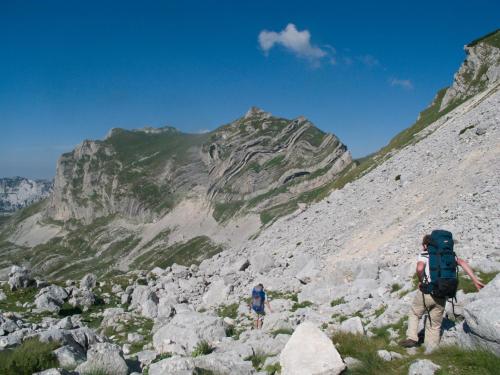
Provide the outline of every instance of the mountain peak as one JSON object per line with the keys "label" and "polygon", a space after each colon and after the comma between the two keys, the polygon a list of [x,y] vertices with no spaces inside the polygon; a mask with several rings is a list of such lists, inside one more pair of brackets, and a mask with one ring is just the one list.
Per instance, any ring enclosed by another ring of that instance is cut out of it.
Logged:
{"label": "mountain peak", "polygon": [[272,116],[271,113],[263,111],[263,110],[255,106],[252,106],[246,113],[244,117],[244,119],[246,119],[254,117],[263,118],[268,118]]}

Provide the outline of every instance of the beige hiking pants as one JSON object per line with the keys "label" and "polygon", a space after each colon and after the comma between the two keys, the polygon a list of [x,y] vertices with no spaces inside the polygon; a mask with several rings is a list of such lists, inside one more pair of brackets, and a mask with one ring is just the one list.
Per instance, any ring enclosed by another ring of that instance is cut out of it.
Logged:
{"label": "beige hiking pants", "polygon": [[[419,322],[424,313],[429,309],[430,322],[427,318],[425,325],[425,339],[424,344],[428,347],[433,347],[439,344],[440,338],[440,330],[446,303],[446,299],[437,298],[428,294],[424,294],[420,291],[418,291],[415,296],[409,313],[409,317],[407,333],[407,338],[418,341],[418,328]],[[425,307],[424,304],[424,298],[425,300]]]}

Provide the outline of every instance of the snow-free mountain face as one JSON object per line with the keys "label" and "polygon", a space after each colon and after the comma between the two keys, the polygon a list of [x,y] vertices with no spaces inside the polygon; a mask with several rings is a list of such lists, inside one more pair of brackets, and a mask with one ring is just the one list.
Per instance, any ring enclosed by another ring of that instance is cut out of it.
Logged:
{"label": "snow-free mountain face", "polygon": [[[251,108],[244,116],[211,132],[203,134],[186,134],[169,127],[158,129],[148,128],[135,130],[113,129],[104,140],[83,142],[71,152],[62,155],[58,162],[53,191],[46,203],[36,208],[28,219],[13,218],[4,247],[7,255],[18,256],[17,247],[31,249],[23,252],[23,258],[54,276],[99,269],[106,273],[114,269],[149,268],[154,264],[197,263],[218,252],[225,246],[239,246],[264,225],[269,224],[278,216],[296,210],[300,202],[313,199],[353,164],[346,147],[334,135],[324,133],[303,117],[291,120],[276,117],[257,108]],[[99,265],[95,265],[95,254],[99,254]]]}
{"label": "snow-free mountain face", "polygon": [[52,182],[45,180],[33,180],[21,177],[14,177],[12,178],[0,178],[0,215],[5,214],[10,214],[17,210],[28,206],[49,196],[52,188]]}

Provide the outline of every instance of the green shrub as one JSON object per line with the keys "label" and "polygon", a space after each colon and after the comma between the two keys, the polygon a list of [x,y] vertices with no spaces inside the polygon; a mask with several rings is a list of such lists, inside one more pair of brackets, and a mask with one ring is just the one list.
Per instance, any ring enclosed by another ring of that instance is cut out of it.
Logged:
{"label": "green shrub", "polygon": [[43,343],[36,339],[29,339],[16,348],[0,352],[0,374],[11,375],[31,375],[32,373],[59,366],[58,365],[58,361],[52,351],[58,346],[53,343]]}
{"label": "green shrub", "polygon": [[[477,292],[477,290],[472,281],[468,276],[461,274],[459,274],[459,282],[458,289],[462,289],[464,293],[472,293]],[[481,281],[485,284],[489,283],[490,281],[494,279],[498,272],[493,272],[487,273],[481,272],[477,272],[477,275]]]}
{"label": "green shrub", "polygon": [[400,290],[401,288],[402,290],[402,285],[401,285],[398,283],[393,283],[391,286],[391,293],[393,293]]}
{"label": "green shrub", "polygon": [[212,353],[214,349],[206,340],[201,340],[195,347],[192,353],[192,357],[195,357]]}
{"label": "green shrub", "polygon": [[338,305],[345,304],[346,302],[344,298],[345,297],[342,297],[331,301],[330,306],[333,307]]}
{"label": "green shrub", "polygon": [[218,316],[224,318],[224,317],[228,317],[232,319],[236,319],[237,317],[238,307],[239,307],[237,303],[232,303],[234,304],[220,306],[217,310],[217,312]]}
{"label": "green shrub", "polygon": [[281,371],[281,366],[279,362],[276,362],[276,363],[269,365],[265,367],[264,371],[266,371],[268,375],[275,375],[280,373]]}
{"label": "green shrub", "polygon": [[268,355],[261,351],[256,351],[250,356],[244,359],[247,361],[251,361],[254,368],[259,371],[261,370],[264,363]]}
{"label": "green shrub", "polygon": [[309,306],[313,305],[313,303],[309,301],[305,301],[301,302],[295,302],[292,307],[291,310],[292,312],[297,310],[301,308],[309,307]]}

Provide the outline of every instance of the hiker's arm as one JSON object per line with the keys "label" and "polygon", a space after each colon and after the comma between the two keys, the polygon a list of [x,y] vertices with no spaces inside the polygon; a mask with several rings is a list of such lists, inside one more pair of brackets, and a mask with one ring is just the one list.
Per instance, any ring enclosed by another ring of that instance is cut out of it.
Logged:
{"label": "hiker's arm", "polygon": [[460,258],[457,258],[457,263],[467,274],[471,279],[478,291],[482,288],[484,287],[484,285],[477,277],[468,263],[464,260]]}
{"label": "hiker's arm", "polygon": [[422,284],[424,278],[425,270],[425,262],[420,261],[418,262],[417,263],[416,272],[419,282],[419,287],[421,282]]}
{"label": "hiker's arm", "polygon": [[268,300],[266,298],[265,304],[266,304],[268,308],[271,313],[273,312],[270,305]]}

